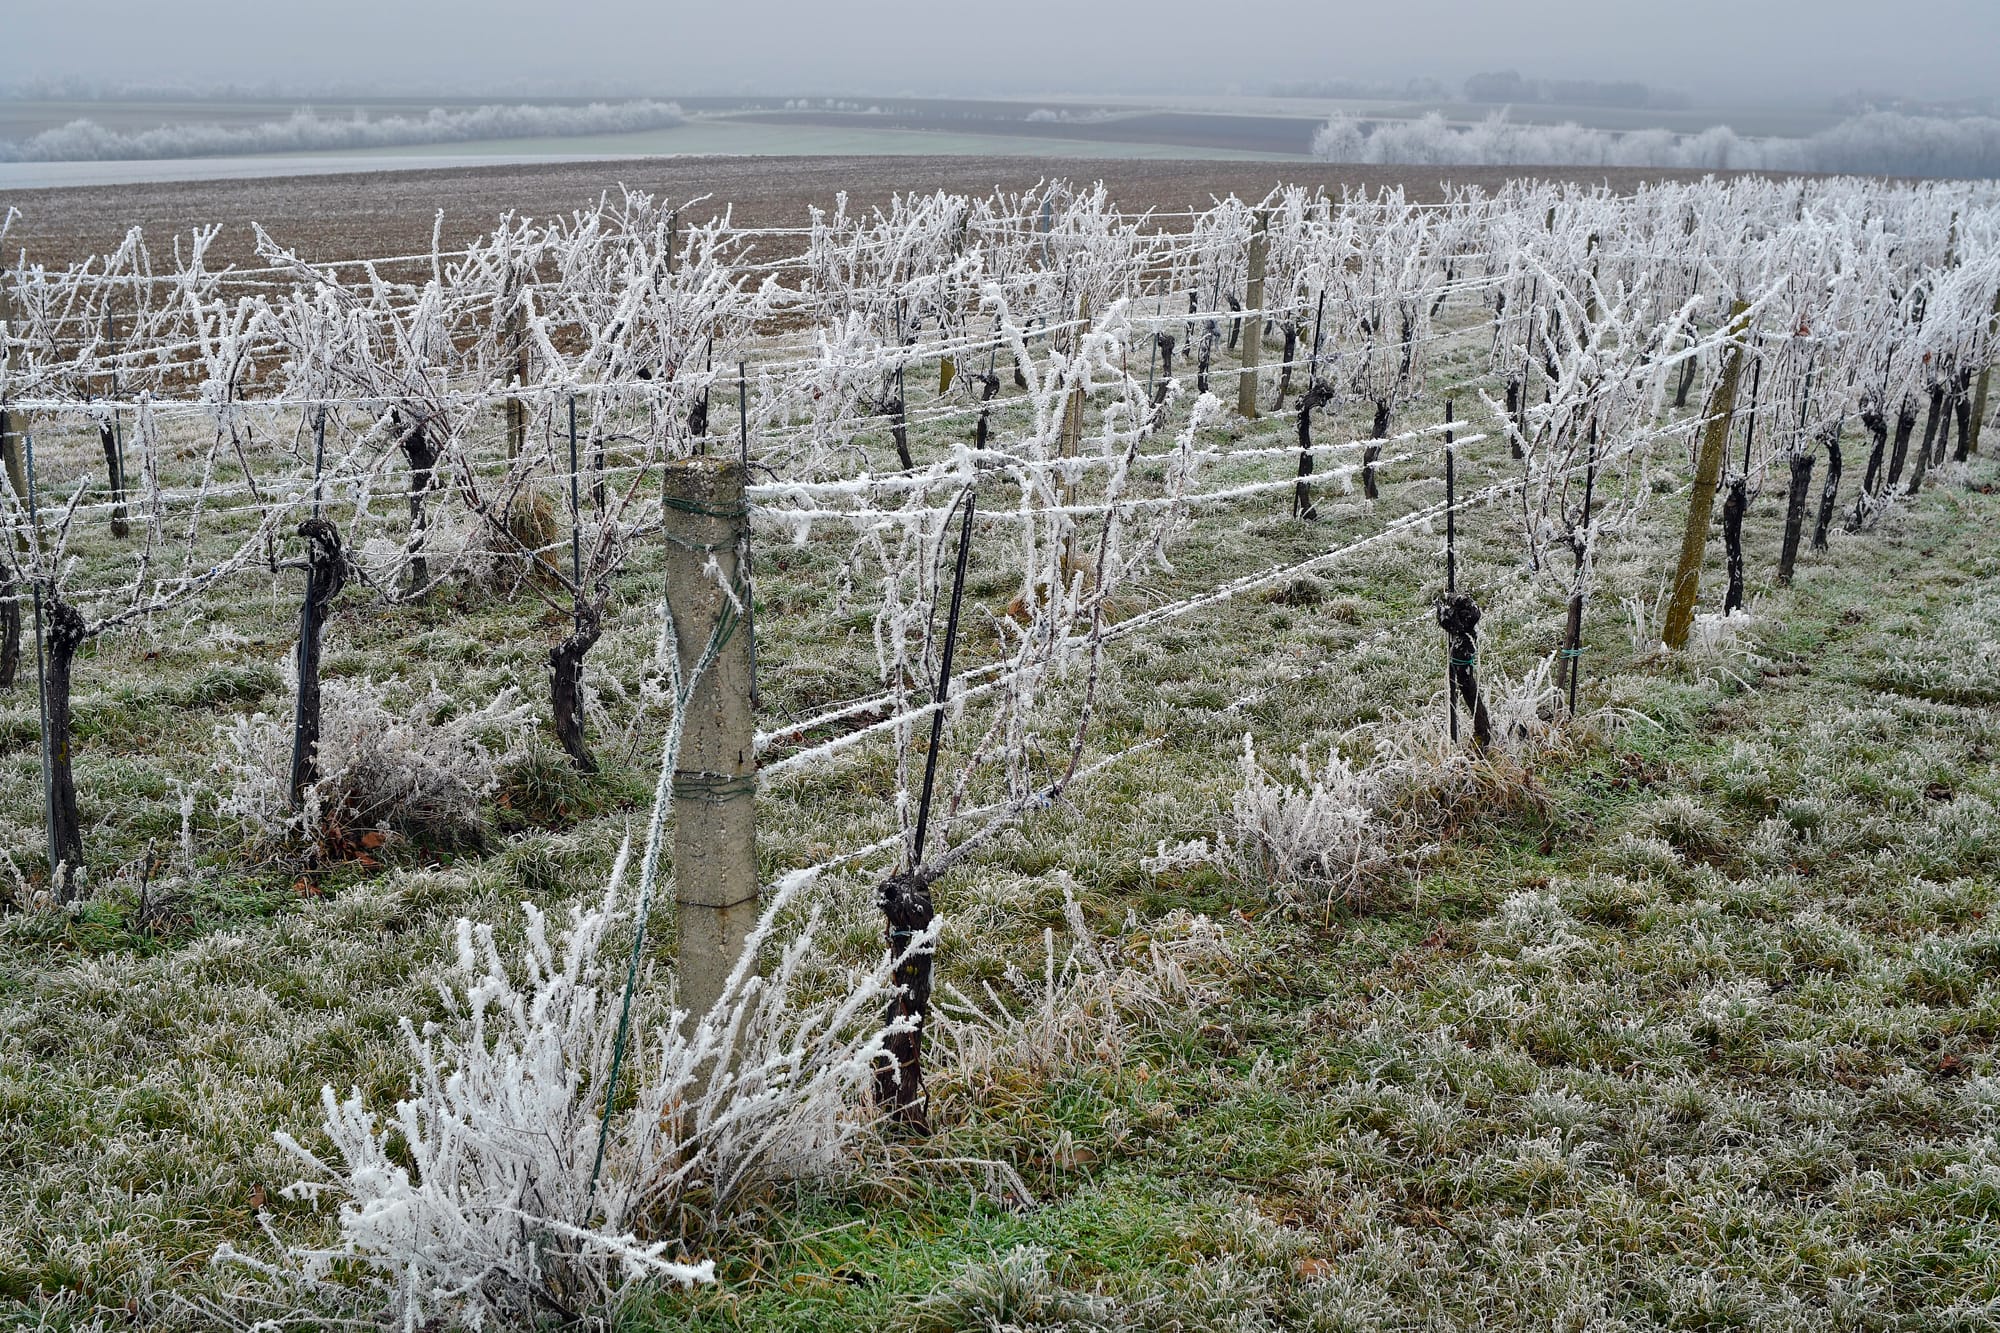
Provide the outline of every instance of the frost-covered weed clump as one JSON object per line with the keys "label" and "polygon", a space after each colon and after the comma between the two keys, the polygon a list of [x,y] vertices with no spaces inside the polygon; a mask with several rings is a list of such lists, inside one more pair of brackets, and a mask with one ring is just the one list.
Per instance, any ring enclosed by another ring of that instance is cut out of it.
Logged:
{"label": "frost-covered weed clump", "polygon": [[1545,667],[1519,681],[1502,681],[1493,696],[1494,741],[1484,748],[1451,739],[1441,722],[1396,717],[1364,730],[1374,749],[1365,762],[1352,759],[1335,748],[1317,765],[1305,749],[1290,758],[1289,771],[1272,772],[1258,759],[1253,738],[1246,733],[1241,762],[1243,781],[1215,838],[1161,847],[1142,864],[1153,873],[1207,861],[1295,906],[1318,911],[1336,905],[1364,910],[1401,863],[1425,853],[1472,819],[1500,817],[1541,810],[1546,803],[1532,769],[1536,760],[1572,739],[1574,727],[1551,720],[1555,695]]}
{"label": "frost-covered weed clump", "polygon": [[1225,829],[1217,836],[1217,858],[1248,882],[1329,904],[1361,905],[1390,862],[1389,831],[1383,816],[1390,789],[1382,776],[1334,751],[1317,766],[1303,750],[1291,758],[1291,780],[1270,774],[1258,760],[1251,737],[1246,732],[1242,757],[1243,784],[1234,798]]}
{"label": "frost-covered weed clump", "polygon": [[481,805],[497,791],[505,767],[527,747],[536,714],[510,686],[481,708],[464,708],[432,682],[423,690],[363,678],[326,680],[322,685],[322,729],[318,751],[318,778],[308,788],[300,808],[293,811],[288,801],[293,735],[293,719],[256,713],[216,728],[226,747],[217,767],[223,782],[220,811],[241,821],[252,841],[276,843],[300,836],[311,838],[324,850],[345,846],[363,830],[391,830],[430,846],[450,846],[476,840],[485,828]]}
{"label": "frost-covered weed clump", "polygon": [[286,1193],[336,1207],[338,1238],[333,1244],[284,1243],[270,1260],[223,1248],[216,1259],[248,1264],[311,1308],[344,1310],[395,1328],[510,1326],[553,1315],[567,1322],[608,1314],[628,1282],[648,1278],[694,1284],[713,1280],[713,1262],[693,1256],[748,1193],[773,1181],[830,1176],[845,1167],[849,1142],[867,1124],[864,1090],[884,1035],[877,1019],[888,983],[887,964],[849,974],[845,988],[822,1002],[802,998],[797,978],[820,944],[816,910],[788,942],[775,941],[779,920],[798,904],[812,877],[796,874],[780,885],[714,1009],[700,1016],[671,1008],[644,972],[629,986],[625,948],[614,946],[644,902],[625,888],[623,853],[598,901],[572,907],[559,938],[539,909],[525,904],[526,936],[518,958],[505,957],[491,926],[458,921],[456,979],[440,988],[451,1014],[445,1024],[401,1025],[416,1074],[408,1094],[380,1115],[357,1089],[344,1098],[323,1090],[323,1146],[277,1137],[309,1174]]}
{"label": "frost-covered weed clump", "polygon": [[1123,934],[1104,939],[1089,927],[1074,896],[1065,896],[1068,947],[1059,950],[1054,931],[1044,931],[1042,971],[1037,977],[1012,966],[976,1000],[950,985],[933,1020],[943,1057],[938,1093],[947,1099],[956,1091],[977,1100],[994,1082],[1008,1077],[1046,1080],[1066,1068],[1122,1068],[1139,1030],[1172,1014],[1197,1013],[1220,1002],[1232,948],[1221,926],[1207,917],[1178,911],[1142,930],[1129,919]]}

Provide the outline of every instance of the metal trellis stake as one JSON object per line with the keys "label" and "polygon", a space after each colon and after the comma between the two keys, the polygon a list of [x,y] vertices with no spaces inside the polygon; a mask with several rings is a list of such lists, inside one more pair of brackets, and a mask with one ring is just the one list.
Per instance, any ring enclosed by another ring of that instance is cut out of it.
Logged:
{"label": "metal trellis stake", "polygon": [[[50,733],[44,638],[44,617],[42,581],[38,571],[31,581],[33,596],[41,744],[40,753],[48,863],[51,889],[56,890],[59,871],[59,858],[56,839],[57,820],[54,791],[54,765]],[[24,433],[23,439],[27,495],[31,531],[36,535],[36,552],[39,557],[38,495],[35,476],[34,441],[31,433]]]}
{"label": "metal trellis stake", "polygon": [[927,1102],[922,1079],[922,1042],[932,989],[934,948],[924,941],[935,920],[935,906],[923,860],[938,753],[940,749],[975,508],[974,492],[966,489],[951,603],[934,699],[930,742],[908,870],[887,879],[878,887],[878,903],[884,914],[886,942],[893,964],[894,989],[885,1016],[887,1028],[883,1050],[875,1059],[875,1102],[903,1129],[920,1134],[928,1131]]}
{"label": "metal trellis stake", "polygon": [[573,393],[568,396],[568,433],[572,519],[572,567],[575,598],[579,608],[583,597],[583,587],[581,579],[581,564],[579,463],[575,398]]}
{"label": "metal trellis stake", "polygon": [[[754,578],[751,544],[751,530],[746,523],[743,532],[743,569],[745,626],[749,641],[750,673],[749,688],[753,713],[760,705],[758,686],[758,664],[754,610]],[[747,484],[749,469],[747,422],[747,364],[739,360],[739,433],[740,459]]]}
{"label": "metal trellis stake", "polygon": [[[1453,416],[1452,399],[1444,402],[1445,430],[1445,446],[1446,528],[1447,600],[1456,599],[1455,512],[1455,436],[1452,428]],[[1457,707],[1451,675],[1451,652],[1448,639],[1447,704],[1450,739],[1455,743],[1459,738]]]}
{"label": "metal trellis stake", "polygon": [[964,588],[968,567],[970,543],[976,500],[974,493],[968,489],[965,500],[965,512],[960,531],[953,585],[934,701],[935,705],[912,851],[911,868],[921,868],[931,806],[938,753],[940,749]]}

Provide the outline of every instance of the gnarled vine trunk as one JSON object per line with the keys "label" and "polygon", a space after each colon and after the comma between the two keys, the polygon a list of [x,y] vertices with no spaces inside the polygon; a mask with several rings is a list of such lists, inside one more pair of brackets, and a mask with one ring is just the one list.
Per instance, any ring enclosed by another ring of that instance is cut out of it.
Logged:
{"label": "gnarled vine trunk", "polygon": [[410,525],[408,542],[409,566],[406,594],[413,597],[420,595],[431,584],[426,548],[426,529],[425,496],[432,486],[439,454],[437,449],[431,442],[424,423],[419,419],[401,441],[410,473],[409,505]]}
{"label": "gnarled vine trunk", "polygon": [[1722,517],[1726,551],[1728,580],[1724,604],[1725,616],[1744,606],[1744,577],[1745,569],[1742,542],[1742,526],[1748,503],[1747,482],[1742,476],[1729,481]]}
{"label": "gnarled vine trunk", "polygon": [[1364,494],[1370,500],[1379,499],[1379,492],[1376,467],[1382,447],[1379,442],[1387,437],[1390,423],[1390,407],[1387,399],[1378,399],[1376,403],[1370,442],[1364,445],[1362,475]]}
{"label": "gnarled vine trunk", "polygon": [[1309,478],[1313,473],[1315,464],[1312,449],[1312,412],[1330,401],[1333,395],[1330,387],[1323,383],[1314,383],[1299,399],[1297,432],[1300,451],[1292,512],[1294,518],[1310,521],[1317,519]]}
{"label": "gnarled vine trunk", "polygon": [[1909,442],[1917,419],[1916,405],[1906,396],[1899,406],[1887,478],[1886,486],[1892,488],[1899,483],[1907,458]]}
{"label": "gnarled vine trunk", "polygon": [[320,669],[323,629],[332,604],[344,585],[347,571],[340,535],[333,523],[319,517],[302,521],[297,532],[307,543],[307,585],[301,608],[300,635],[297,659],[297,696],[293,752],[288,791],[291,807],[298,808],[306,791],[319,778],[318,753],[322,727]]}
{"label": "gnarled vine trunk", "polygon": [[1789,461],[1790,483],[1780,559],[1776,579],[1778,586],[1787,586],[1791,583],[1802,534],[1812,477],[1817,461],[1816,453],[1810,452],[1793,456]]}
{"label": "gnarled vine trunk", "polygon": [[1689,394],[1697,376],[1697,358],[1690,357],[1683,361],[1674,400],[1675,409],[1682,409],[1686,407]]}
{"label": "gnarled vine trunk", "polygon": [[1294,362],[1299,338],[1299,330],[1296,322],[1283,325],[1282,360],[1276,398],[1273,405],[1273,411],[1281,409],[1286,398],[1290,393]]}
{"label": "gnarled vine trunk", "polygon": [[82,613],[56,595],[47,602],[46,662],[44,680],[48,757],[47,815],[51,855],[51,884],[60,900],[67,901],[75,895],[77,875],[82,870],[84,853],[73,772],[73,719],[71,703],[73,665],[76,654],[88,636]]}
{"label": "gnarled vine trunk", "polygon": [[975,427],[974,445],[976,449],[984,449],[988,439],[990,424],[990,403],[999,392],[1001,385],[998,375],[991,370],[980,376],[981,388],[980,401],[982,405]]}
{"label": "gnarled vine trunk", "polygon": [[1822,487],[1819,510],[1812,538],[1812,549],[1816,552],[1823,552],[1828,549],[1829,530],[1836,510],[1839,485],[1842,473],[1842,456],[1837,429],[1827,433],[1824,439],[1828,454],[1829,464],[1827,475]]}
{"label": "gnarled vine trunk", "polygon": [[899,874],[883,882],[877,897],[885,917],[888,949],[895,964],[892,977],[896,988],[885,1015],[891,1030],[875,1065],[875,1101],[899,1126],[919,1134],[928,1131],[927,1108],[921,1066],[923,1032],[931,999],[934,950],[912,947],[934,921],[934,905],[928,883],[917,874]]}
{"label": "gnarled vine trunk", "polygon": [[1954,394],[1953,411],[1957,433],[1957,443],[1952,455],[1953,461],[1962,463],[1968,460],[1973,441],[1973,393],[1971,387],[1970,371],[1961,372]]}
{"label": "gnarled vine trunk", "polygon": [[1477,626],[1481,617],[1480,610],[1469,596],[1460,595],[1439,601],[1436,610],[1438,623],[1447,635],[1449,660],[1450,692],[1455,703],[1462,703],[1471,719],[1475,744],[1483,747],[1491,742],[1490,717],[1477,685]]}
{"label": "gnarled vine trunk", "polygon": [[122,454],[119,444],[116,425],[108,416],[99,421],[100,444],[105,458],[107,476],[113,502],[110,514],[110,530],[115,538],[129,537],[130,529]]}
{"label": "gnarled vine trunk", "polygon": [[1944,413],[1945,386],[1940,382],[1931,386],[1923,439],[1915,455],[1906,494],[1915,495],[1920,491],[1931,462],[1939,425]]}
{"label": "gnarled vine trunk", "polygon": [[586,742],[582,678],[585,656],[602,635],[601,615],[594,609],[579,606],[572,633],[550,651],[552,676],[552,720],[558,740],[580,773],[596,773],[599,767]]}
{"label": "gnarled vine trunk", "polygon": [[0,555],[0,688],[10,688],[15,684],[19,667],[21,644],[21,585],[4,555]]}

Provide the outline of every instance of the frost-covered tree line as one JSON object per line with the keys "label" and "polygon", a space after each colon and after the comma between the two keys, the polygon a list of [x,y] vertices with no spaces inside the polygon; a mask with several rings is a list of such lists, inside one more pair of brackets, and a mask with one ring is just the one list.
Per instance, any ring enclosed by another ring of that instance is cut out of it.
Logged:
{"label": "frost-covered tree line", "polygon": [[1416,119],[1364,121],[1339,111],[1314,133],[1312,154],[1326,161],[1389,165],[1468,165],[1606,168],[1663,168],[1973,178],[2000,177],[2000,121],[1990,117],[1934,117],[1869,111],[1802,139],[1741,136],[1725,124],[1686,134],[1660,129],[1619,131],[1591,128],[1568,122],[1553,125],[1515,122],[1499,111],[1469,124],[1454,124],[1435,111]]}
{"label": "frost-covered tree line", "polygon": [[[765,775],[806,769],[863,746],[889,748],[895,833],[842,857],[925,884],[1122,751],[1091,757],[1101,683],[1124,642],[1382,541],[1425,538],[1443,516],[1443,399],[1456,403],[1460,450],[1484,441],[1489,466],[1455,500],[1507,513],[1525,566],[1567,618],[1555,678],[1574,689],[1578,626],[1605,546],[1632,534],[1641,507],[1683,486],[1692,435],[1726,432],[1725,529],[1769,491],[1784,495],[1786,566],[1879,515],[1974,445],[2000,287],[2000,216],[1986,187],[1743,180],[1611,192],[1521,182],[1420,205],[1395,191],[1334,197],[1293,189],[1180,214],[1128,214],[1099,187],[904,196],[864,213],[841,199],[795,228],[742,229],[722,209],[628,191],[558,219],[507,218],[462,248],[373,260],[311,262],[266,235],[254,270],[211,267],[212,230],[159,243],[134,230],[114,252],[56,269],[17,252],[7,264],[0,684],[21,680],[24,605],[42,610],[51,729],[51,878],[67,891],[88,859],[67,756],[70,677],[84,642],[157,628],[220,586],[262,587],[301,606],[295,680],[302,699],[336,598],[353,613],[458,595],[518,600],[549,611],[545,695],[387,705],[371,684],[329,681],[317,759],[303,774],[284,719],[228,727],[233,810],[281,834],[479,800],[494,754],[540,717],[579,769],[595,763],[586,668],[635,552],[676,532],[664,469],[716,454],[744,460],[755,544],[826,542],[840,557],[831,598],[866,621],[876,680],[857,696],[766,724],[756,743]],[[603,1091],[630,1017],[603,942],[656,892],[657,801],[639,864],[555,938],[538,918],[518,964],[468,926],[459,1014],[475,1035],[409,1034],[423,1077],[390,1126],[329,1093],[326,1131],[342,1160],[302,1156],[342,1207],[339,1244],[278,1263],[290,1281],[363,1270],[400,1323],[445,1311],[594,1307],[628,1277],[707,1278],[689,1254],[641,1239],[698,1192],[828,1164],[859,1122],[886,1035],[862,1020],[894,985],[887,962],[819,1008],[787,998],[811,930],[770,985],[739,975],[717,1011],[683,1022],[663,1002],[641,1005],[636,1101],[621,1111]],[[1197,518],[1321,520],[1328,495],[1359,492],[1362,518],[1308,555],[1170,596],[1156,590]],[[986,647],[944,666],[956,542],[967,532],[1005,592],[968,606]],[[1246,388],[1282,433],[1250,432],[1227,405],[1251,344],[1271,351]],[[418,751],[449,758],[389,784],[356,779]],[[922,838],[932,744],[952,755]],[[1352,440],[1323,428],[1332,413],[1363,423]],[[1716,402],[1732,365],[1743,385],[1734,405]],[[636,681],[670,712],[681,691]],[[1866,458],[1843,455],[1852,422]]]}
{"label": "frost-covered tree line", "polygon": [[113,129],[83,117],[18,140],[0,140],[0,163],[153,159],[237,154],[366,149],[504,139],[635,132],[680,125],[685,119],[677,103],[646,99],[627,102],[594,102],[579,106],[524,103],[455,108],[433,107],[420,114],[368,115],[360,109],[346,115],[328,115],[305,106],[284,117],[246,125],[183,123],[138,130]]}

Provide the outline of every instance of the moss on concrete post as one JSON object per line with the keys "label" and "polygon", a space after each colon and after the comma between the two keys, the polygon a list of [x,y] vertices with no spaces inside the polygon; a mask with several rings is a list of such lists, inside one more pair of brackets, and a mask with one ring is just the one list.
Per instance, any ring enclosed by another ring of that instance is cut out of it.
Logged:
{"label": "moss on concrete post", "polygon": [[1726,355],[1708,410],[1708,419],[1697,458],[1684,537],[1665,622],[1664,641],[1667,648],[1684,649],[1691,629],[1709,526],[1731,424],[1743,357],[1739,340],[1748,326],[1748,304],[1739,299],[1733,307],[1728,330],[1732,343]]}
{"label": "moss on concrete post", "polygon": [[[713,1005],[757,921],[759,883],[755,844],[756,767],[751,689],[750,588],[742,560],[748,528],[744,466],[736,459],[700,457],[668,463],[663,484],[666,523],[665,584],[683,682],[694,678],[673,778],[674,860],[678,921],[677,969],[680,1004],[697,1016]],[[714,659],[693,678],[711,650]]]}

